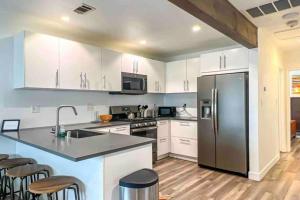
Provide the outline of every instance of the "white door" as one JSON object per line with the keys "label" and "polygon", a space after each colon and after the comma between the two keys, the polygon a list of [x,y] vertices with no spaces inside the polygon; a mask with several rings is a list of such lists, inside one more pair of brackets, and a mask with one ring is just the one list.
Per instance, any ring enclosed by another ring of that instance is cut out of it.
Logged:
{"label": "white door", "polygon": [[201,73],[214,72],[221,70],[221,69],[223,65],[223,53],[221,52],[215,52],[211,53],[203,54],[201,56]]}
{"label": "white door", "polygon": [[85,53],[85,49],[81,43],[63,39],[61,39],[60,42],[60,87],[64,89],[84,89],[84,74],[83,67],[84,63],[82,57]]}
{"label": "white door", "polygon": [[224,51],[224,55],[223,57],[224,61],[224,65],[222,69],[223,70],[231,70],[248,69],[249,67],[249,50],[245,48],[235,48],[237,49],[233,49]]}
{"label": "white door", "polygon": [[158,89],[158,93],[165,93],[166,89],[166,66],[164,62],[156,61],[155,60],[155,65],[157,81]]}
{"label": "white door", "polygon": [[186,60],[179,60],[181,61],[176,61],[167,63],[166,66],[166,92],[169,93],[184,93],[186,90]]}
{"label": "white door", "polygon": [[132,73],[136,73],[137,69],[137,61],[136,56],[131,54],[125,54],[127,53],[123,54],[122,61],[122,72]]}
{"label": "white door", "polygon": [[200,57],[198,57],[196,58],[188,59],[187,62],[187,91],[190,92],[197,92],[197,77],[201,76],[200,75],[200,67],[201,63],[200,61]]}
{"label": "white door", "polygon": [[101,53],[102,51],[101,77],[100,81],[101,85],[101,90],[108,91],[121,91],[121,78],[122,58],[122,54],[120,53],[105,49],[102,49]]}
{"label": "white door", "polygon": [[84,88],[82,89],[91,90],[99,90],[100,88],[100,82],[101,74],[100,76],[101,61],[100,48],[93,46],[82,44],[83,50],[84,50],[82,55],[81,58],[83,62],[82,69],[83,73],[84,73],[83,78],[83,82]]}
{"label": "white door", "polygon": [[139,74],[146,75],[146,70],[147,66],[144,66],[145,62],[146,61],[143,61],[148,59],[141,57],[137,56],[136,55],[134,59],[135,61],[135,72],[133,73]]}
{"label": "white door", "polygon": [[59,88],[58,82],[59,64],[59,40],[58,38],[42,34],[33,33],[25,32],[25,45],[24,49],[25,53],[25,87],[46,88]]}

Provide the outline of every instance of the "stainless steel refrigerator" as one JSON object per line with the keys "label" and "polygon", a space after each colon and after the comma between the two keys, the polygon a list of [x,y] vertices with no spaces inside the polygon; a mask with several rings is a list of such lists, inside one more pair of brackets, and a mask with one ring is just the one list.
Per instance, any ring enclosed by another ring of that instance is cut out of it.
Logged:
{"label": "stainless steel refrigerator", "polygon": [[248,101],[248,73],[235,73],[233,74],[225,74],[199,77],[197,82],[198,92],[197,98],[198,106],[198,164],[201,166],[233,172],[247,176],[248,174]]}

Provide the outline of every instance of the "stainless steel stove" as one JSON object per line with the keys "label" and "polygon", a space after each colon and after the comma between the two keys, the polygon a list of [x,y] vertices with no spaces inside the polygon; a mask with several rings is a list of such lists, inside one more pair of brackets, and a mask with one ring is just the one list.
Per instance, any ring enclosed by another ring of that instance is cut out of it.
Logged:
{"label": "stainless steel stove", "polygon": [[[155,141],[152,148],[153,154],[153,163],[158,160],[157,159],[157,123],[156,119],[152,118],[140,118],[136,117],[138,112],[139,112],[138,106],[111,106],[110,109],[110,113],[113,117],[112,120],[115,121],[129,121],[130,123],[130,131],[131,135],[135,136],[144,137],[155,139]],[[128,119],[129,112],[134,114],[135,118],[131,119]]]}

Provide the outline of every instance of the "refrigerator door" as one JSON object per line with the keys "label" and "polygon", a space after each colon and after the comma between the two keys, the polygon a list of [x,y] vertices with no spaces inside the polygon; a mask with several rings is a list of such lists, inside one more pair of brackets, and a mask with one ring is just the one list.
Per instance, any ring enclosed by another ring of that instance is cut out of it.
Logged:
{"label": "refrigerator door", "polygon": [[248,98],[247,89],[248,83],[247,79],[248,75],[245,73],[235,73],[237,74],[216,75],[217,104],[216,117],[217,130],[216,133],[216,168],[244,174],[248,174],[248,135],[247,114]]}
{"label": "refrigerator door", "polygon": [[199,77],[197,82],[198,94],[197,98],[198,118],[198,164],[210,167],[216,167],[215,164],[216,159],[215,154],[216,156],[215,147],[215,137],[213,119],[213,93],[215,86],[215,76],[205,76],[203,77]]}

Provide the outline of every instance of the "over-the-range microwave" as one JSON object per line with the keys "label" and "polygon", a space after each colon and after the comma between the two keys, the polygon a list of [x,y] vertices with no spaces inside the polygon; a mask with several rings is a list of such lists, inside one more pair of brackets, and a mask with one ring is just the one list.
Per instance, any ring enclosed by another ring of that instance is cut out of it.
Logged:
{"label": "over-the-range microwave", "polygon": [[121,84],[122,88],[121,92],[111,92],[111,94],[122,94],[135,95],[139,95],[146,94],[147,92],[147,75],[145,75],[130,73],[122,72],[121,75]]}

